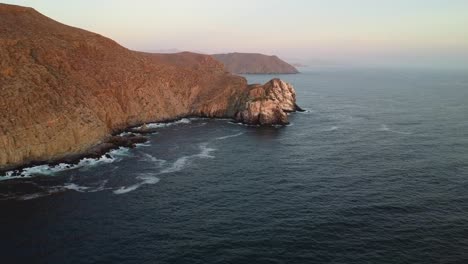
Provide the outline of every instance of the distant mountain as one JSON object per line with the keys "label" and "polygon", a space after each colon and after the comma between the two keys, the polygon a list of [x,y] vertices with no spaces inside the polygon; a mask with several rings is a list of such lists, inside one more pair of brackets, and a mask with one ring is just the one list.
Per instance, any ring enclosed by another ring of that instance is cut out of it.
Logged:
{"label": "distant mountain", "polygon": [[262,54],[254,53],[230,53],[226,54],[216,54],[212,55],[215,59],[223,63],[228,71],[232,73],[239,74],[295,74],[299,72],[295,67],[287,63],[276,56],[270,56]]}
{"label": "distant mountain", "polygon": [[206,54],[206,53],[201,51],[195,50],[183,50],[175,48],[171,48],[169,49],[156,49],[146,50],[142,50],[143,52],[154,53],[170,54],[177,53],[187,52],[194,53],[202,54]]}

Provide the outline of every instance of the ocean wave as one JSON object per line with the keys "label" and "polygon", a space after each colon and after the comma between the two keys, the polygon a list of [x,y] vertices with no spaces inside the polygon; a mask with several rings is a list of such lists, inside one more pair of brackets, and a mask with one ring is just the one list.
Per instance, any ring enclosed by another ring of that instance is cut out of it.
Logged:
{"label": "ocean wave", "polygon": [[70,190],[83,193],[90,193],[113,189],[111,188],[106,188],[106,186],[108,182],[108,180],[104,180],[97,184],[93,184],[93,186],[83,186],[76,183],[70,182],[67,183],[62,186],[55,186],[53,187],[59,189],[61,188],[65,190]]}
{"label": "ocean wave", "polygon": [[170,166],[163,169],[158,173],[160,174],[164,174],[176,172],[183,170],[190,162],[192,159],[197,158],[214,158],[214,156],[210,154],[217,149],[211,148],[209,148],[207,143],[203,143],[199,145],[201,152],[193,155],[184,156],[179,158],[170,165]]}
{"label": "ocean wave", "polygon": [[168,161],[161,159],[159,159],[155,157],[150,154],[146,153],[143,153],[144,160],[149,161],[147,162],[155,163],[159,166],[163,166]]}
{"label": "ocean wave", "polygon": [[13,199],[23,201],[31,200],[48,196],[55,194],[60,193],[64,191],[64,188],[60,187],[52,187],[48,188],[43,191],[28,194],[12,196],[7,197],[6,199]]}
{"label": "ocean wave", "polygon": [[260,125],[256,125],[246,124],[241,122],[229,121],[228,123],[233,125],[237,125],[249,127],[260,127]]}
{"label": "ocean wave", "polygon": [[162,174],[175,172],[179,171],[183,169],[187,163],[187,162],[190,157],[191,156],[186,156],[179,158],[169,167],[162,170],[161,171],[160,173]]}
{"label": "ocean wave", "polygon": [[139,147],[150,147],[151,145],[151,144],[147,142],[148,143],[138,143],[134,145],[138,148]]}
{"label": "ocean wave", "polygon": [[26,200],[31,200],[47,196],[51,195],[53,193],[34,193],[32,194],[23,195],[15,198],[17,199],[15,200],[28,201]]}
{"label": "ocean wave", "polygon": [[215,138],[217,140],[223,140],[231,138],[240,136],[244,134],[244,132],[241,132],[236,134],[224,136]]}
{"label": "ocean wave", "polygon": [[191,155],[183,156],[177,159],[172,163],[168,166],[164,166],[168,162],[165,160],[159,159],[147,153],[144,153],[143,156],[146,161],[157,163],[159,167],[163,167],[158,173],[152,174],[146,174],[136,177],[136,179],[141,181],[135,184],[128,186],[123,186],[119,188],[114,190],[113,193],[119,195],[128,193],[134,191],[138,189],[144,185],[150,185],[158,183],[160,179],[154,175],[160,175],[172,173],[176,172],[181,171],[187,167],[193,159],[202,158],[215,158],[211,153],[216,149],[208,147],[208,143],[203,143],[199,145],[200,151],[199,153]]}
{"label": "ocean wave", "polygon": [[47,164],[29,167],[21,170],[8,171],[4,176],[0,176],[0,181],[21,178],[29,178],[34,176],[41,175],[52,176],[60,172],[82,168],[88,168],[103,164],[112,163],[130,155],[128,148],[121,147],[118,149],[112,150],[109,152],[96,159],[90,158],[85,158],[81,159],[78,163],[74,164],[62,163],[55,165],[51,165]]}
{"label": "ocean wave", "polygon": [[[191,119],[187,118],[183,118],[181,119],[173,122],[163,123],[150,123],[146,124],[146,127],[150,129],[161,128],[168,127],[181,124],[189,124],[192,122]],[[138,130],[139,129],[142,129],[143,126],[140,126],[135,128]]]}
{"label": "ocean wave", "polygon": [[69,191],[73,191],[81,193],[91,193],[114,189],[116,188],[106,188],[107,181],[109,180],[105,180],[91,186],[83,186],[76,183],[70,182],[66,183],[62,186],[42,186],[35,184],[34,185],[41,190],[37,192],[33,193],[26,194],[20,195],[16,194],[12,195],[6,195],[3,199],[27,200],[31,200],[48,196],[55,194],[64,192]]}
{"label": "ocean wave", "polygon": [[314,113],[314,110],[306,108],[301,108],[305,111],[297,111],[293,113],[297,114],[295,113],[300,114],[309,114]]}
{"label": "ocean wave", "polygon": [[378,131],[385,132],[391,132],[399,134],[407,135],[411,135],[413,133],[408,132],[398,131],[390,129],[386,124],[382,124],[380,128],[379,127]]}
{"label": "ocean wave", "polygon": [[130,186],[121,187],[118,189],[113,191],[113,193],[119,195],[128,193],[136,190],[142,186],[145,185],[152,185],[158,183],[160,179],[154,176],[148,174],[144,175],[141,175],[136,178],[142,181],[138,183]]}
{"label": "ocean wave", "polygon": [[63,187],[68,190],[71,190],[79,192],[85,192],[90,189],[90,187],[82,186],[79,185],[74,183],[68,183],[63,186]]}
{"label": "ocean wave", "polygon": [[322,131],[326,132],[330,132],[338,130],[340,128],[337,126],[332,126],[332,127],[328,129],[325,129]]}

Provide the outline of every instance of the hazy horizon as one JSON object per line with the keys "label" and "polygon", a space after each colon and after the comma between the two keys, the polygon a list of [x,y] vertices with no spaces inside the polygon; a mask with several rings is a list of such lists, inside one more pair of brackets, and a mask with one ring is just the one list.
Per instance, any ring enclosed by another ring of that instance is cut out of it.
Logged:
{"label": "hazy horizon", "polygon": [[468,35],[465,30],[468,23],[468,1],[459,0],[443,1],[439,0],[389,1],[379,1],[365,0],[358,2],[349,0],[313,1],[298,0],[285,2],[276,0],[240,1],[216,1],[212,0],[200,1],[177,0],[169,1],[151,1],[147,0],[135,2],[120,0],[61,2],[49,0],[10,0],[3,3],[29,6],[62,23],[92,31],[111,38],[128,48],[136,50],[149,51],[177,49],[207,53],[252,52],[276,55],[292,63],[310,63],[372,65],[424,66],[433,67],[468,67]]}

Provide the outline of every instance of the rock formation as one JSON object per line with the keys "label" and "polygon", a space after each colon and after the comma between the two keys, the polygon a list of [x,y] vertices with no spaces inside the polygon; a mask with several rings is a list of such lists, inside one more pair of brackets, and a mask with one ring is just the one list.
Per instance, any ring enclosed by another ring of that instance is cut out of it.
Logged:
{"label": "rock formation", "polygon": [[236,120],[243,123],[260,125],[277,124],[283,125],[288,124],[287,112],[302,111],[296,104],[296,95],[292,86],[279,79],[274,79],[263,85],[250,85],[248,90],[247,98],[241,101],[244,103],[235,116]]}
{"label": "rock formation", "polygon": [[295,67],[287,63],[276,56],[270,56],[261,54],[251,53],[230,53],[228,54],[216,54],[212,55],[215,59],[223,63],[228,71],[235,74],[295,74],[299,72]]}
{"label": "rock formation", "polygon": [[48,18],[30,8],[0,4],[0,171],[35,162],[50,162],[88,152],[103,144],[118,144],[122,139],[110,138],[115,134],[129,127],[151,122],[172,120],[187,116],[222,117],[231,117],[241,122],[267,125],[288,123],[285,111],[294,110],[295,96],[291,86],[277,79],[265,85],[248,86],[244,78],[227,73],[222,65],[210,56],[191,53],[167,54],[154,54],[131,51],[100,35],[65,25]]}

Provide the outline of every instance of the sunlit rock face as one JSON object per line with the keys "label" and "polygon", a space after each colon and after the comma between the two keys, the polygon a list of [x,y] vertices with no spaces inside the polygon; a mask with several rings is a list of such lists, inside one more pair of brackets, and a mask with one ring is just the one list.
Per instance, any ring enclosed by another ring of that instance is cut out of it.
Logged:
{"label": "sunlit rock face", "polygon": [[263,85],[253,85],[249,86],[248,96],[244,101],[239,112],[235,114],[235,119],[240,122],[248,124],[265,125],[283,125],[289,123],[287,113],[297,111],[296,100],[296,96],[295,91],[291,85],[279,79],[274,79]]}

